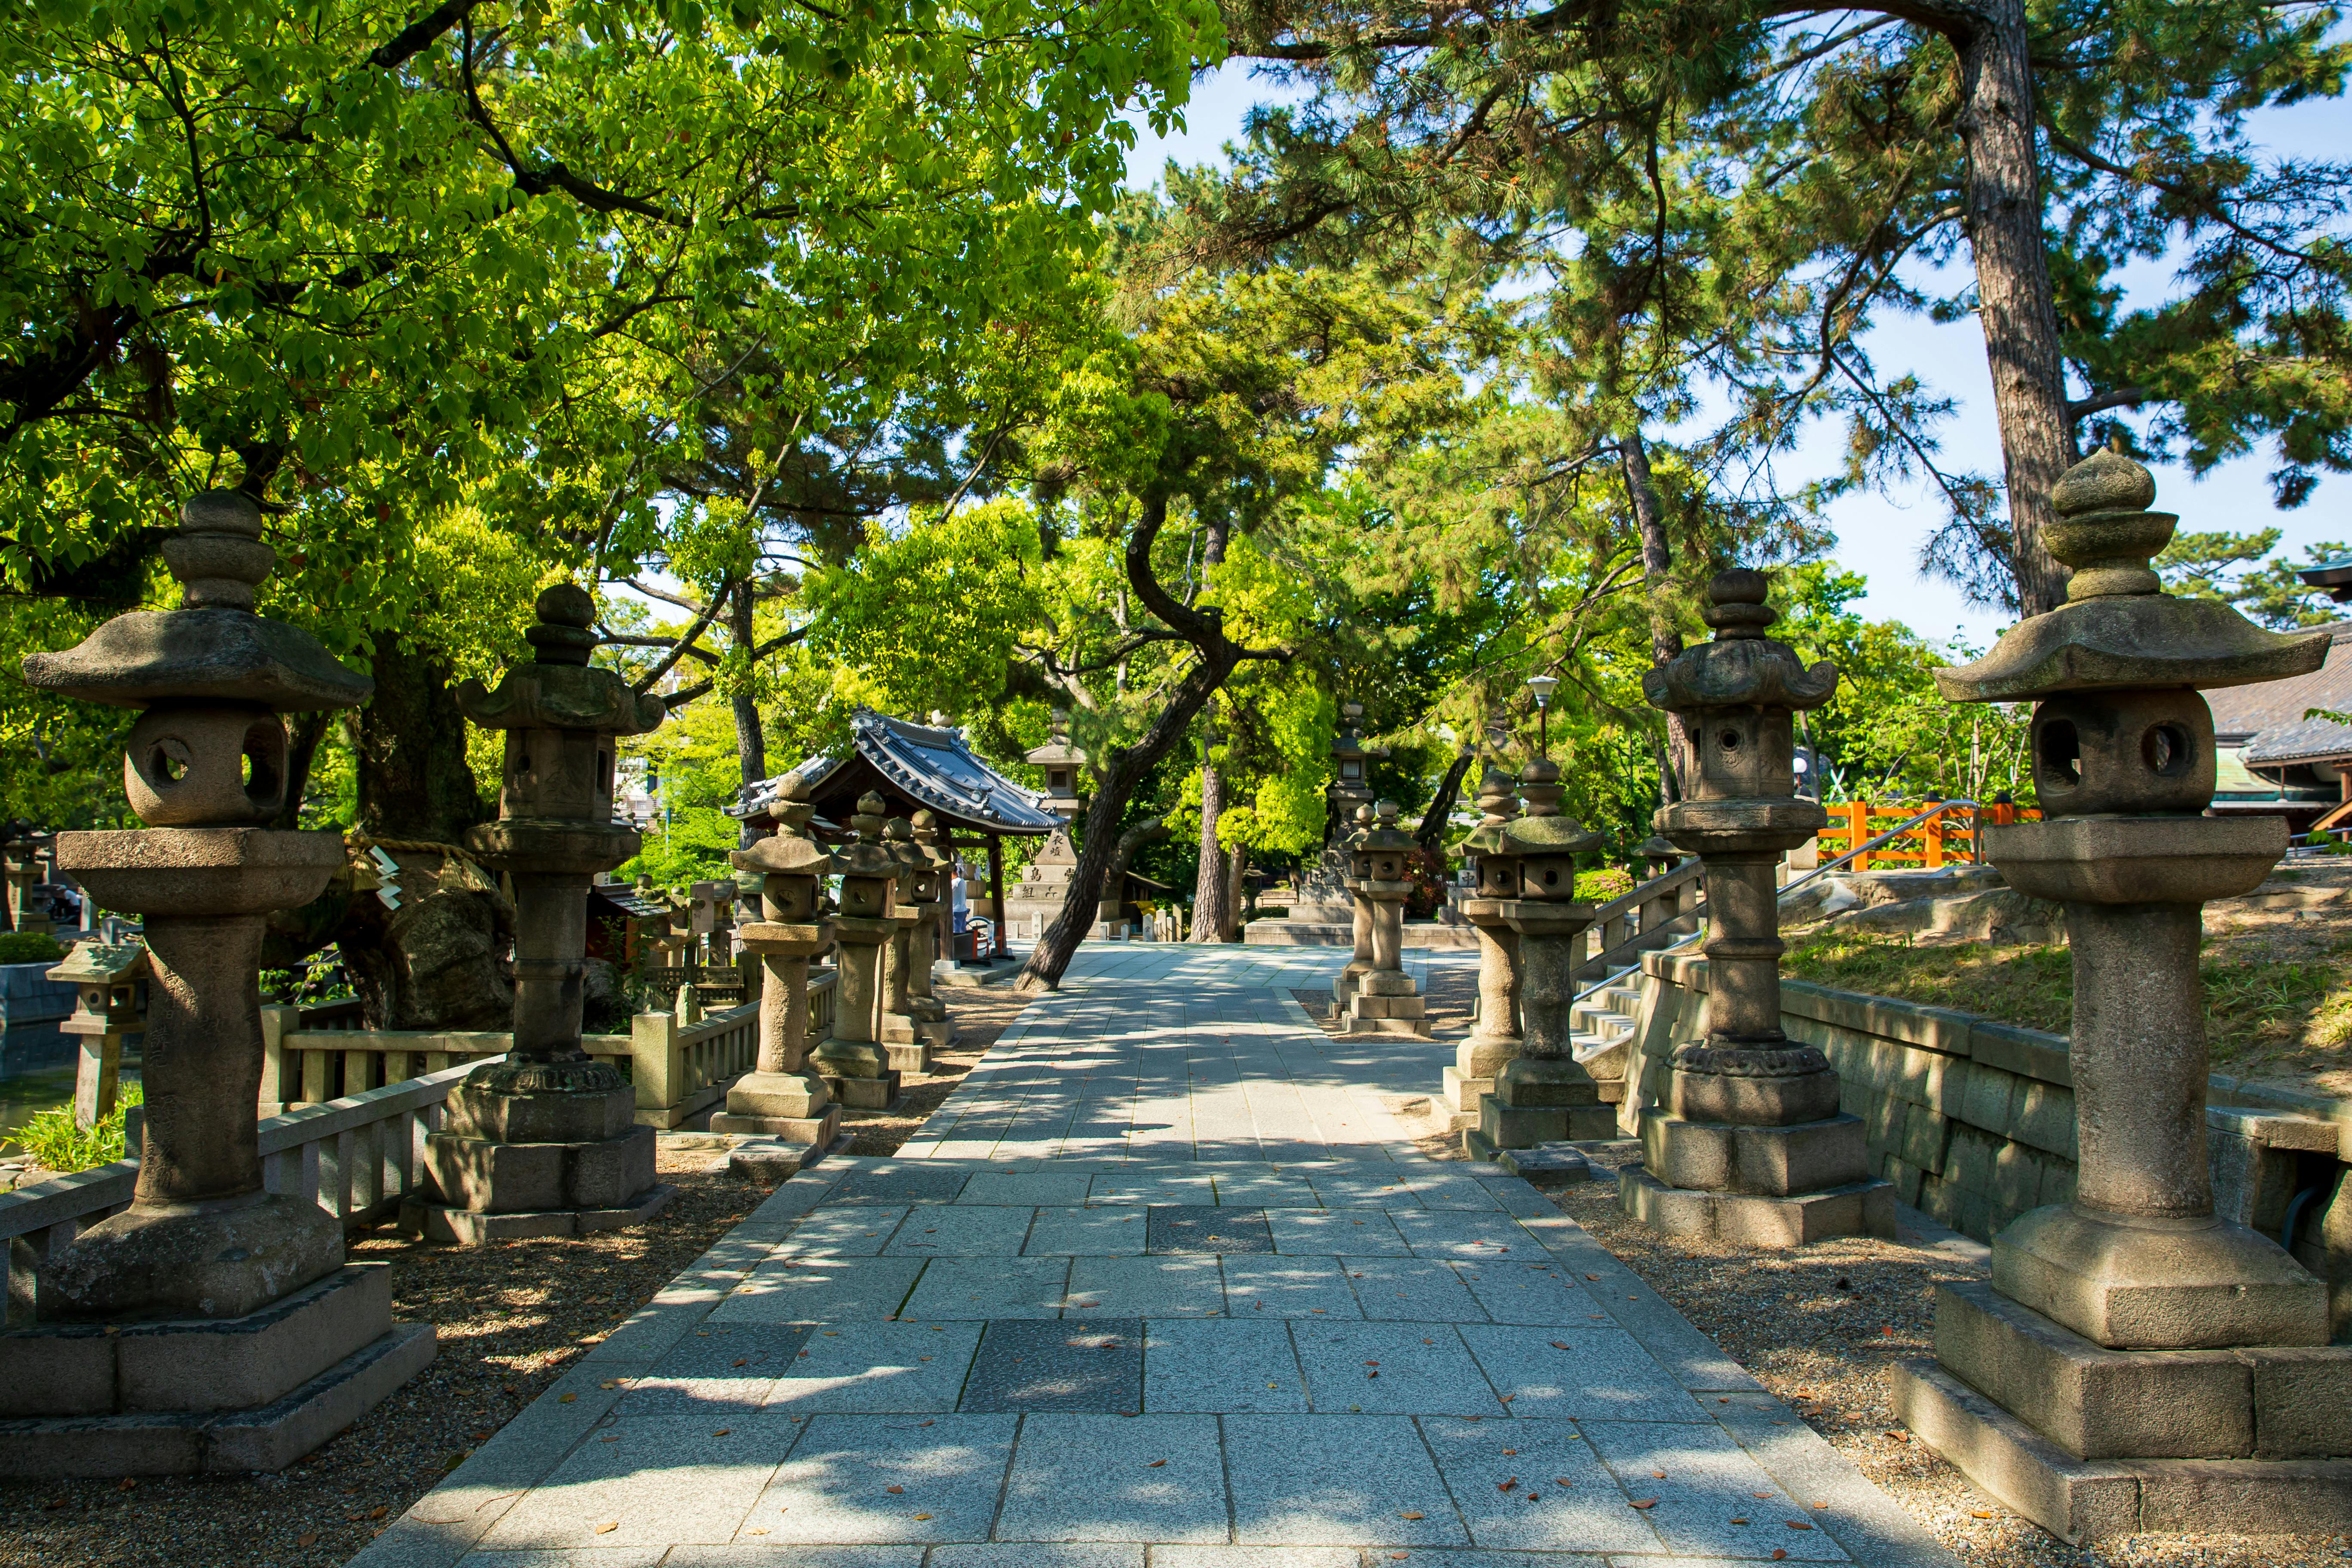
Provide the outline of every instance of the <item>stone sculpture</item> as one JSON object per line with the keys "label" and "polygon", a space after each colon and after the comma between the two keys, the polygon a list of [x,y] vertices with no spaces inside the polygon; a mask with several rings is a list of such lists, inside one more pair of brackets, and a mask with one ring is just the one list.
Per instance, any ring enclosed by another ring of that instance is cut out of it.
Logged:
{"label": "stone sculpture", "polygon": [[2061,478],[2046,542],[2074,570],[2066,605],[2018,625],[1979,663],[1936,673],[1951,701],[2034,701],[2029,744],[2042,820],[1987,828],[1988,857],[2019,892],[2063,903],[2073,951],[2074,1010],[2070,1055],[2080,1159],[2074,1201],[2029,1210],[1993,1238],[1990,1283],[1942,1287],[1936,1300],[1936,1361],[1897,1366],[1896,1406],[1915,1431],[1985,1489],[2071,1542],[2139,1531],[2343,1532],[2352,1521],[2352,1346],[2330,1345],[2327,1289],[2268,1237],[2216,1216],[2207,1148],[2208,1052],[2198,959],[2203,903],[2255,889],[2287,847],[2283,817],[2201,816],[2217,784],[2214,728],[2200,689],[2278,679],[2319,667],[2328,634],[2276,635],[2258,629],[2223,603],[2168,597],[2148,562],[2170,539],[2178,519],[2150,510],[2155,484],[2146,469],[2119,454],[2100,451]]}
{"label": "stone sculpture", "polygon": [[886,843],[885,801],[870,791],[859,798],[851,824],[858,838],[833,858],[842,878],[839,911],[833,923],[839,952],[839,983],[834,1033],[812,1056],[831,1093],[844,1107],[859,1110],[883,1110],[897,1099],[901,1074],[890,1065],[881,1037],[883,1002],[883,951],[898,931],[895,897],[900,867]]}
{"label": "stone sculpture", "polygon": [[635,1124],[635,1093],[613,1065],[590,1058],[583,1047],[587,894],[593,877],[635,856],[641,843],[635,827],[614,820],[615,737],[651,732],[666,716],[659,698],[633,691],[615,672],[590,666],[595,604],[586,589],[561,583],[540,593],[527,637],[534,659],[509,667],[495,691],[468,679],[456,692],[458,707],[476,725],[506,732],[499,818],[467,830],[467,848],[512,881],[516,911],[512,1050],[478,1068],[450,1093],[444,1125],[427,1138],[425,1191],[406,1215],[427,1238],[477,1245],[518,1237],[575,1234],[643,1222],[666,1205],[675,1189],[656,1184],[654,1130]]}
{"label": "stone sculpture", "polygon": [[1455,1131],[1475,1128],[1480,1099],[1493,1091],[1496,1075],[1517,1055],[1521,1044],[1518,976],[1519,938],[1503,914],[1503,903],[1519,896],[1518,857],[1503,837],[1503,829],[1519,816],[1519,805],[1511,778],[1490,762],[1482,774],[1477,800],[1483,817],[1458,848],[1475,861],[1478,880],[1474,895],[1461,900],[1462,915],[1476,930],[1479,944],[1478,1015],[1470,1036],[1457,1047],[1454,1064],[1444,1070],[1444,1100],[1455,1118]]}
{"label": "stone sculpture", "polygon": [[[1464,1133],[1465,1148],[1473,1157],[1488,1159],[1549,1143],[1613,1136],[1614,1109],[1601,1103],[1598,1081],[1574,1058],[1571,1013],[1585,931],[1592,921],[1594,906],[1575,898],[1576,857],[1601,847],[1603,837],[1559,812],[1559,769],[1546,758],[1528,766],[1519,784],[1526,814],[1496,830],[1504,855],[1517,858],[1517,895],[1498,900],[1500,916],[1518,940],[1518,993],[1522,1037],[1517,1053],[1496,1071],[1494,1091],[1480,1097],[1478,1127]],[[1532,1176],[1543,1162],[1532,1162],[1524,1173]]]}
{"label": "stone sculpture", "polygon": [[311,1201],[266,1191],[255,1113],[264,1062],[257,978],[266,915],[316,898],[345,858],[340,834],[265,828],[285,804],[287,739],[279,713],[353,707],[373,689],[297,627],[255,616],[256,589],[275,564],[257,504],[242,494],[213,490],[188,500],[163,555],[183,590],[183,608],[117,616],[71,651],[26,657],[26,680],[39,691],[141,710],[126,739],[124,791],[147,831],[63,832],[57,859],[103,908],[142,915],[151,972],[142,1073],[147,1110],[133,1203],[41,1259],[33,1297],[37,1323],[0,1335],[0,1463],[17,1475],[138,1474],[278,1468],[321,1444],[431,1361],[432,1326],[392,1322],[389,1266],[347,1264],[341,1222]]}
{"label": "stone sculpture", "polygon": [[807,828],[815,812],[807,782],[795,773],[784,780],[772,811],[780,823],[776,833],[730,855],[732,865],[760,877],[761,919],[740,927],[740,940],[764,966],[760,992],[760,1046],[755,1068],[729,1089],[725,1110],[710,1118],[712,1132],[755,1134],[773,1138],[809,1157],[828,1148],[838,1132],[842,1113],[823,1079],[808,1069],[809,962],[833,942],[833,927],[819,912],[824,879],[836,869],[835,859],[812,840]]}
{"label": "stone sculpture", "polygon": [[1827,702],[1839,677],[1832,664],[1804,666],[1792,650],[1765,634],[1778,614],[1766,604],[1769,583],[1763,573],[1733,568],[1712,578],[1705,617],[1717,635],[1644,676],[1647,700],[1682,720],[1685,797],[1655,814],[1660,834],[1702,859],[1707,916],[1708,1035],[1675,1047],[1671,1058],[1666,1108],[1641,1113],[1644,1163],[1621,1173],[1621,1198],[1627,1214],[1666,1234],[1714,1236],[1750,1244],[1790,1247],[1841,1234],[1894,1235],[1895,1196],[1891,1184],[1870,1176],[1864,1122],[1840,1110],[1840,1079],[1820,1048],[1787,1038],[1781,1027],[1777,867],[1781,852],[1811,841],[1827,818],[1819,802],[1795,797],[1792,714]]}
{"label": "stone sculpture", "polygon": [[934,813],[918,808],[910,820],[915,847],[929,869],[924,887],[923,918],[912,932],[909,973],[909,1008],[932,1047],[944,1048],[953,1038],[952,1019],[935,986],[935,967],[944,954],[949,910],[956,868],[952,854],[942,847],[943,835]]}
{"label": "stone sculpture", "polygon": [[1377,819],[1370,801],[1357,806],[1352,827],[1344,829],[1337,841],[1345,852],[1348,873],[1342,883],[1350,897],[1352,954],[1333,983],[1335,1016],[1345,1014],[1363,976],[1374,967],[1372,903],[1361,889],[1366,873],[1363,842]]}
{"label": "stone sculpture", "polygon": [[1399,825],[1399,809],[1395,802],[1381,801],[1374,809],[1374,824],[1357,839],[1357,898],[1368,912],[1371,967],[1360,974],[1349,1000],[1342,1033],[1427,1036],[1430,1032],[1425,1003],[1413,978],[1402,970],[1403,902],[1412,890],[1409,857],[1416,843]]}
{"label": "stone sculpture", "polygon": [[945,1041],[944,1010],[932,1001],[927,1008],[918,1002],[915,983],[917,965],[924,961],[918,948],[929,946],[921,934],[936,921],[940,890],[937,866],[914,841],[912,824],[906,818],[891,818],[885,828],[886,846],[896,863],[893,915],[897,929],[883,951],[881,1034],[892,1068],[901,1072],[928,1072],[932,1047]]}

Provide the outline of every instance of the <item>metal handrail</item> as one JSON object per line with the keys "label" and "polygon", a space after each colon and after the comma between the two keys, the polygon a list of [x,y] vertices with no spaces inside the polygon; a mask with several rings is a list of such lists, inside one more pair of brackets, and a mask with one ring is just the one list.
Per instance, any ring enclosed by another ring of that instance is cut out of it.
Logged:
{"label": "metal handrail", "polygon": [[[1960,798],[1939,802],[1883,833],[1849,848],[1828,862],[1815,868],[1781,888],[1776,896],[1776,906],[1806,884],[1907,832],[1927,820],[1956,808],[1981,809],[1979,803],[1971,799]],[[1617,970],[1571,997],[1570,1008],[1613,985],[1642,968],[1642,959]],[[1678,951],[1701,939],[1702,931],[1695,931],[1651,952],[1665,952]],[[1703,897],[1698,904],[1677,918],[1690,918],[1706,914],[1706,903]],[[1664,876],[1671,876],[1682,868],[1678,866]]]}

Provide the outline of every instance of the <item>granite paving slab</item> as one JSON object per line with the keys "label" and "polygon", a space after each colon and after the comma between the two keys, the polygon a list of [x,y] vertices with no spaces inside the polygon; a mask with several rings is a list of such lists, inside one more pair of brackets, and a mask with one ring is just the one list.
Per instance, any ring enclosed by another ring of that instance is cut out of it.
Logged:
{"label": "granite paving slab", "polygon": [[[1346,952],[1088,943],[1055,994],[1035,1001],[891,1159],[829,1157],[792,1179],[359,1555],[362,1568],[1706,1568],[1772,1561],[1953,1568],[1918,1527],[1535,1189],[1495,1168],[1425,1159],[1391,1108],[1433,1092],[1454,1041],[1326,1037],[1287,993],[1326,987]],[[1473,954],[1412,957],[1407,971],[1475,970]]]}

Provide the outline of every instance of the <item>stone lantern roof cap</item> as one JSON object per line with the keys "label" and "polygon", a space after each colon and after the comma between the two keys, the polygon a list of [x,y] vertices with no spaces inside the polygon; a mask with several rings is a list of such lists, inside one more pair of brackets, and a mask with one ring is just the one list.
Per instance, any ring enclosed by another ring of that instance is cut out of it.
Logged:
{"label": "stone lantern roof cap", "polygon": [[2075,569],[2065,605],[2012,627],[1982,660],[1934,672],[1938,689],[1948,700],[1961,702],[2029,700],[2069,691],[2172,687],[2209,690],[2308,674],[2325,661],[2333,636],[2326,630],[2283,635],[2263,630],[2224,603],[2168,596],[2149,563],[2170,540],[2178,517],[2145,510],[2156,494],[2153,478],[2145,468],[2118,452],[2101,450],[2069,470],[2053,489],[2058,519],[2044,533],[2053,556]]}
{"label": "stone lantern roof cap", "polygon": [[1808,668],[1788,646],[1767,637],[1764,631],[1779,615],[1766,602],[1769,579],[1760,571],[1736,568],[1717,573],[1709,584],[1705,619],[1717,633],[1716,639],[1686,649],[1666,665],[1643,673],[1643,696],[1652,706],[1679,715],[1728,710],[1762,710],[1785,713],[1819,708],[1833,694],[1838,676],[1835,666],[1823,660]]}
{"label": "stone lantern roof cap", "polygon": [[1360,841],[1363,847],[1370,849],[1409,849],[1417,846],[1416,838],[1399,826],[1400,809],[1395,802],[1381,801],[1374,809],[1376,821],[1363,835]]}
{"label": "stone lantern roof cap", "polygon": [[255,590],[276,561],[270,547],[260,542],[261,518],[257,503],[241,493],[214,490],[196,495],[182,506],[177,531],[164,545],[165,563],[183,587],[184,608],[172,611],[135,611],[110,618],[72,650],[27,654],[22,662],[26,679],[34,688],[112,707],[142,708],[171,699],[251,703],[283,713],[354,707],[373,694],[373,681],[338,662],[313,636],[291,625],[254,615]]}
{"label": "stone lantern roof cap", "polygon": [[839,868],[834,858],[810,837],[807,826],[814,816],[809,782],[796,773],[780,781],[779,800],[772,809],[780,823],[778,833],[756,841],[751,847],[730,852],[730,862],[742,870],[769,874],[829,875]]}
{"label": "stone lantern roof cap", "polygon": [[1502,826],[1497,832],[1507,853],[1524,855],[1556,855],[1583,853],[1600,848],[1605,843],[1605,836],[1564,815],[1519,818]]}
{"label": "stone lantern roof cap", "polygon": [[493,691],[476,679],[463,681],[455,696],[465,716],[487,729],[544,729],[584,731],[618,735],[646,734],[658,728],[667,714],[660,697],[634,691],[614,671],[587,666],[586,659],[594,644],[593,598],[578,585],[564,582],[542,590],[536,603],[537,623],[524,634],[537,655],[533,662],[510,667]]}

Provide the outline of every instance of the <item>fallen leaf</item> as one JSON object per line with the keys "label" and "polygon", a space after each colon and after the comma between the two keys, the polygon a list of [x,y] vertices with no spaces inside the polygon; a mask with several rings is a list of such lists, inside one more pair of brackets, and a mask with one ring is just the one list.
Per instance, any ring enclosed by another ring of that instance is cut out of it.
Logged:
{"label": "fallen leaf", "polygon": [[912,1516],[915,1521],[928,1521],[933,1517],[929,1512],[918,1512]]}
{"label": "fallen leaf", "polygon": [[123,1477],[118,1484],[120,1490],[127,1492],[135,1490],[138,1483],[134,1478]]}
{"label": "fallen leaf", "polygon": [[1775,1549],[1771,1554],[1771,1560],[1778,1561],[1785,1560],[1788,1555],[1785,1549]]}
{"label": "fallen leaf", "polygon": [[1149,1462],[1146,1468],[1162,1468],[1169,1462],[1163,1458]]}
{"label": "fallen leaf", "polygon": [[1737,1525],[1747,1525],[1749,1521],[1746,1517],[1734,1517],[1728,1522]]}
{"label": "fallen leaf", "polygon": [[1980,1510],[1972,1511],[1972,1517],[1979,1519],[1990,1519],[1995,1517],[1992,1510]]}
{"label": "fallen leaf", "polygon": [[1507,1457],[1516,1457],[1517,1451],[1514,1448],[1506,1448],[1501,1451],[1503,1456]]}
{"label": "fallen leaf", "polygon": [[1817,1510],[1826,1510],[1831,1505],[1825,1501],[1816,1501],[1810,1506]]}
{"label": "fallen leaf", "polygon": [[735,1367],[740,1367],[748,1364],[748,1358],[739,1358],[730,1364]]}
{"label": "fallen leaf", "polygon": [[614,1521],[594,1526],[594,1533],[601,1535],[617,1531],[620,1521]]}
{"label": "fallen leaf", "polygon": [[892,1494],[902,1494],[904,1489],[902,1485],[891,1485],[885,1488],[887,1492]]}
{"label": "fallen leaf", "polygon": [[1569,1478],[1561,1477],[1555,1477],[1555,1484],[1564,1488],[1570,1488],[1573,1484]]}
{"label": "fallen leaf", "polygon": [[1810,1522],[1791,1520],[1784,1521],[1790,1529],[1800,1531],[1810,1531],[1814,1528]]}
{"label": "fallen leaf", "polygon": [[1769,1492],[1754,1492],[1750,1495],[1756,1499],[1764,1500],[1769,1500],[1773,1494]]}
{"label": "fallen leaf", "polygon": [[1583,1277],[1588,1280],[1597,1280],[1601,1278],[1599,1275],[1588,1273]]}
{"label": "fallen leaf", "polygon": [[1654,1479],[1665,1479],[1666,1473],[1663,1471],[1653,1470]]}
{"label": "fallen leaf", "polygon": [[1517,1477],[1513,1477],[1496,1484],[1498,1491],[1508,1492],[1518,1485]]}
{"label": "fallen leaf", "polygon": [[577,1394],[568,1392],[559,1396],[558,1403],[571,1403],[576,1401]]}
{"label": "fallen leaf", "polygon": [[720,1428],[714,1431],[712,1435],[715,1436],[724,1436],[730,1435],[732,1429],[728,1428]]}
{"label": "fallen leaf", "polygon": [[390,1511],[388,1505],[378,1507],[371,1511],[367,1516],[370,1521],[384,1519]]}
{"label": "fallen leaf", "polygon": [[296,1537],[296,1544],[299,1547],[308,1547],[316,1543],[319,1538],[318,1532],[309,1532]]}
{"label": "fallen leaf", "polygon": [[1409,1521],[1419,1521],[1425,1517],[1423,1513],[1416,1510],[1406,1510],[1400,1514],[1401,1518]]}
{"label": "fallen leaf", "polygon": [[1550,1342],[1552,1348],[1560,1349],[1565,1351],[1570,1348],[1564,1342]]}
{"label": "fallen leaf", "polygon": [[1653,1498],[1643,1500],[1635,1500],[1630,1502],[1630,1506],[1636,1510],[1645,1510],[1654,1507],[1659,1500]]}

